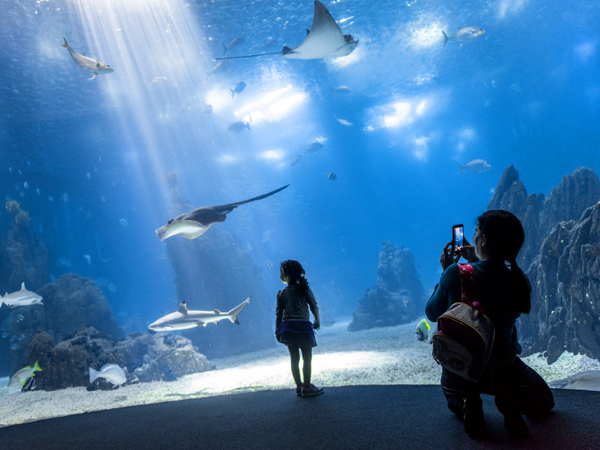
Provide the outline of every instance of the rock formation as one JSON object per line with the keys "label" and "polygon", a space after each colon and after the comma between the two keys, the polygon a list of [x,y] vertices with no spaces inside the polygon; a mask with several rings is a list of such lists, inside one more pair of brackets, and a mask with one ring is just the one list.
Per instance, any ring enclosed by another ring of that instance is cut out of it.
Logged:
{"label": "rock formation", "polygon": [[172,381],[183,375],[210,370],[212,366],[205,356],[195,350],[190,340],[178,335],[140,333],[128,336],[125,340],[117,341],[101,334],[92,326],[77,332],[74,336],[55,345],[51,335],[45,331],[35,335],[29,348],[27,363],[33,365],[36,360],[43,370],[35,375],[37,389],[54,390],[77,386],[88,386],[89,388],[112,389],[112,384],[102,379],[94,382],[92,386],[89,385],[89,367],[100,370],[103,365],[110,363],[119,365],[125,371],[128,383],[140,381],[152,381],[157,380]]}
{"label": "rock formation", "polygon": [[563,178],[561,183],[553,189],[546,198],[541,194],[528,194],[515,168],[511,166],[506,169],[490,202],[487,209],[505,209],[515,214],[523,223],[526,239],[517,262],[528,275],[532,284],[532,312],[520,318],[518,324],[519,334],[525,355],[539,351],[546,352],[549,364],[554,362],[565,349],[576,353],[581,352],[600,359],[600,328],[597,322],[600,297],[598,250],[600,235],[598,231],[598,202],[600,198],[600,181],[593,170],[581,167]]}
{"label": "rock formation", "polygon": [[349,331],[356,331],[375,327],[392,326],[408,322],[415,319],[424,306],[425,300],[425,294],[414,264],[414,257],[408,248],[396,247],[384,241],[379,257],[377,286],[368,290],[363,298],[359,302],[358,308],[353,314],[353,319],[348,327]]}

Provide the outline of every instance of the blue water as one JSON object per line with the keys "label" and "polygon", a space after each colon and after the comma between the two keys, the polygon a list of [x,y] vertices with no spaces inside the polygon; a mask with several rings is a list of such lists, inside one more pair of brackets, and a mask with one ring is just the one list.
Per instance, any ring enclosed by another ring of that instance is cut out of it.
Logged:
{"label": "blue water", "polygon": [[[366,290],[376,284],[378,256],[383,240],[412,250],[426,293],[435,285],[440,273],[439,256],[454,223],[464,223],[467,237],[472,237],[474,218],[484,210],[504,169],[513,163],[529,193],[547,193],[578,166],[590,167],[600,174],[599,138],[600,100],[600,3],[588,1],[372,1],[344,0],[325,4],[344,32],[361,41],[353,54],[338,60],[285,60],[278,56],[234,60],[219,69],[215,61],[237,37],[244,40],[226,51],[228,56],[266,52],[300,44],[312,22],[313,2],[241,1],[118,0],[4,1],[0,24],[0,185],[3,198],[17,200],[31,216],[30,233],[43,239],[50,248],[52,277],[71,271],[98,280],[119,322],[139,313],[148,323],[177,305],[173,267],[154,231],[168,219],[169,191],[163,177],[176,170],[180,193],[196,207],[233,202],[259,195],[289,183],[291,187],[267,199],[237,208],[218,226],[242,241],[260,266],[267,292],[279,290],[278,262],[289,257],[301,261],[317,296],[330,306],[333,316],[352,313]],[[61,45],[65,36],[74,50],[111,65],[115,72],[89,80],[90,74],[77,66]],[[450,40],[444,47],[442,29],[449,35],[466,25],[485,28],[483,37],[463,44]],[[492,168],[483,173],[461,172],[457,165],[476,159],[486,160]],[[230,124],[240,120],[251,125],[238,133],[227,131]],[[7,233],[8,214],[0,213],[0,233]],[[242,80],[247,87],[232,98],[230,91]],[[324,146],[307,153],[314,141]]]}

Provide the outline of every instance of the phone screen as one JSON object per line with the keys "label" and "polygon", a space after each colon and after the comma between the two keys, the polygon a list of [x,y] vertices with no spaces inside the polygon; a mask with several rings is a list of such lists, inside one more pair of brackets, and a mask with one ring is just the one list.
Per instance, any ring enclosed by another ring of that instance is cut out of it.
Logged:
{"label": "phone screen", "polygon": [[462,224],[457,224],[452,227],[452,241],[453,243],[455,248],[462,248],[464,245],[464,228]]}

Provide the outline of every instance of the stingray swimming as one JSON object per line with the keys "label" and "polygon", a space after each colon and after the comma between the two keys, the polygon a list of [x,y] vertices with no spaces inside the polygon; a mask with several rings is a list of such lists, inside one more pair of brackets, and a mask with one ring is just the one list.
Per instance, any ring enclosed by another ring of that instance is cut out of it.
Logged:
{"label": "stingray swimming", "polygon": [[173,219],[169,220],[165,225],[155,230],[158,237],[162,241],[172,236],[179,234],[188,239],[195,239],[207,231],[213,223],[220,222],[224,222],[227,214],[240,205],[263,199],[281,191],[289,186],[289,184],[280,188],[265,194],[246,200],[229,204],[201,207],[187,213],[182,214]]}
{"label": "stingray swimming", "polygon": [[246,58],[279,54],[284,58],[289,59],[305,59],[303,60],[346,56],[353,52],[359,41],[353,39],[351,35],[347,34],[343,34],[339,27],[325,6],[320,1],[316,0],[314,3],[315,8],[312,26],[311,30],[307,32],[306,38],[299,46],[292,48],[284,46],[282,52],[273,52],[250,55],[215,58],[216,60]]}

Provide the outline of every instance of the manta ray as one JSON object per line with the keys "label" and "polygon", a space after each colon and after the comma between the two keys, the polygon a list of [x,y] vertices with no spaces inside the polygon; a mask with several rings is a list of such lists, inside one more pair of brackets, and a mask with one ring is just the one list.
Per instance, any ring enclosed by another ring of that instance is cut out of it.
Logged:
{"label": "manta ray", "polygon": [[263,199],[281,191],[289,186],[289,184],[280,188],[265,194],[246,200],[238,202],[221,205],[200,207],[190,212],[182,214],[173,219],[169,220],[164,226],[154,230],[161,241],[180,233],[185,239],[194,239],[205,233],[214,222],[224,222],[227,214],[240,205]]}
{"label": "manta ray", "polygon": [[343,34],[339,27],[323,3],[317,0],[314,1],[314,16],[311,30],[307,31],[307,35],[302,43],[296,47],[292,48],[284,46],[282,52],[274,52],[251,55],[216,58],[214,60],[245,58],[268,55],[281,54],[284,59],[301,59],[305,60],[347,56],[352,53],[358,44],[359,40],[354,40],[350,34]]}

